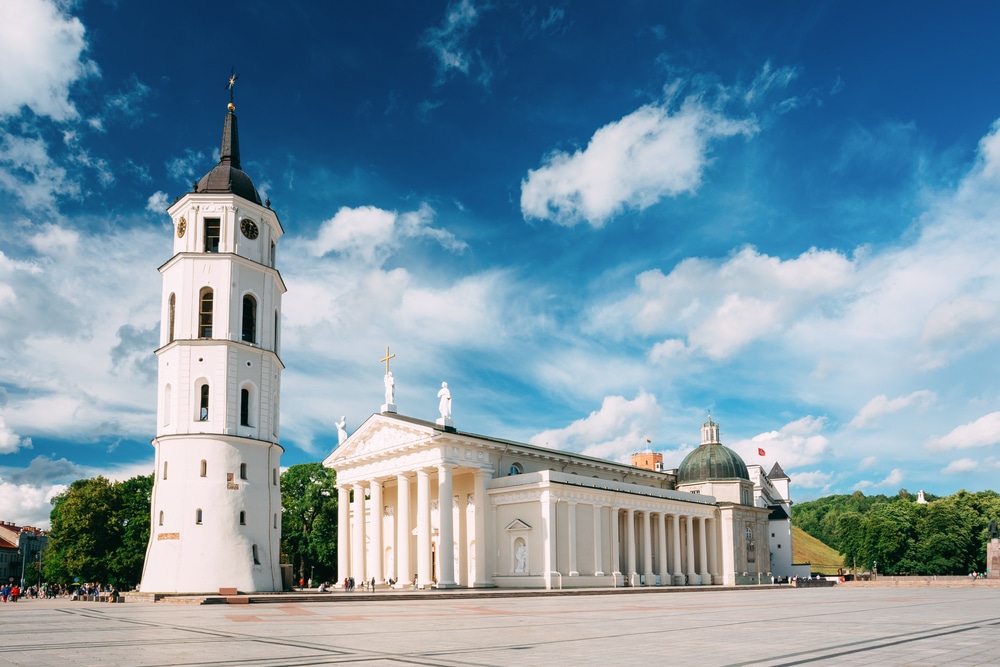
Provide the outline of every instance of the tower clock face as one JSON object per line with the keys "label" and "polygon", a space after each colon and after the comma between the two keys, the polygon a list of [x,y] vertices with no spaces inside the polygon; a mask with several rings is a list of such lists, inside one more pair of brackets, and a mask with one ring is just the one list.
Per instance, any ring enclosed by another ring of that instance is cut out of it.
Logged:
{"label": "tower clock face", "polygon": [[249,219],[243,219],[240,224],[241,231],[245,237],[252,240],[258,238],[259,231],[255,222]]}
{"label": "tower clock face", "polygon": [[176,233],[178,238],[182,238],[186,231],[186,227],[187,223],[185,218],[181,217],[177,224],[177,228]]}

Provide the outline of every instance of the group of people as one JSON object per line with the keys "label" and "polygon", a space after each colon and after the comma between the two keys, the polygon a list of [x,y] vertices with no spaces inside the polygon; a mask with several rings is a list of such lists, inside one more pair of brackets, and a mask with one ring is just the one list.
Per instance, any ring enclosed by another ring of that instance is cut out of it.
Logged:
{"label": "group of people", "polygon": [[0,590],[0,597],[3,603],[9,602],[17,602],[21,594],[20,588],[15,584],[9,584],[4,586]]}
{"label": "group of people", "polygon": [[[365,581],[361,581],[359,585],[361,590],[369,590],[374,593],[377,580],[373,577],[370,582]],[[347,577],[344,581],[344,591],[351,592],[355,590],[357,585],[354,577]]]}

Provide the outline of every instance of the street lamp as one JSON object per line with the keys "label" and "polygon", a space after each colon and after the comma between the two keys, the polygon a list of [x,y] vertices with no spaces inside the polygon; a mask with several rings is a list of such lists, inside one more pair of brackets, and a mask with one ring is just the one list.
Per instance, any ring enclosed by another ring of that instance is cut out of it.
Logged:
{"label": "street lamp", "polygon": [[20,588],[24,588],[24,584],[25,564],[27,559],[26,555],[27,551],[26,547],[18,548],[18,553],[21,558],[22,570],[20,580]]}

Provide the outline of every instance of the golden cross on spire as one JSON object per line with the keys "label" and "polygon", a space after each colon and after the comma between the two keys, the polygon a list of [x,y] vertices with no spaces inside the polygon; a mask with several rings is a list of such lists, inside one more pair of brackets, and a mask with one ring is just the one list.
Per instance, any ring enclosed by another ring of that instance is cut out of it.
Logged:
{"label": "golden cross on spire", "polygon": [[395,354],[390,354],[389,350],[389,346],[386,346],[386,356],[379,360],[385,363],[385,369],[387,376],[389,372],[389,360],[395,357]]}
{"label": "golden cross on spire", "polygon": [[230,99],[229,103],[231,107],[233,104],[233,89],[236,81],[239,77],[239,74],[235,73],[235,69],[234,66],[231,70],[231,74],[227,86],[230,92]]}

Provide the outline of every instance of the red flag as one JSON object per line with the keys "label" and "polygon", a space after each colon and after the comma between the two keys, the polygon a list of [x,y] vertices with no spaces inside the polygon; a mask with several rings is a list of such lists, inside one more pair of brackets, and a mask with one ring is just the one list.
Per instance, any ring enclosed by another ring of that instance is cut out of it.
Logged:
{"label": "red flag", "polygon": [[765,456],[766,454],[765,450],[761,448],[758,448],[758,455],[761,456]]}

